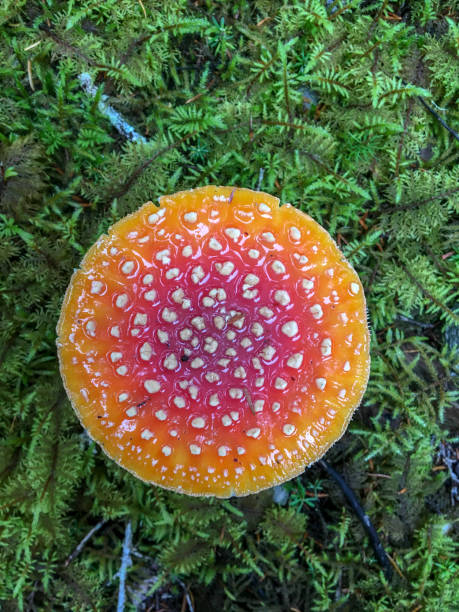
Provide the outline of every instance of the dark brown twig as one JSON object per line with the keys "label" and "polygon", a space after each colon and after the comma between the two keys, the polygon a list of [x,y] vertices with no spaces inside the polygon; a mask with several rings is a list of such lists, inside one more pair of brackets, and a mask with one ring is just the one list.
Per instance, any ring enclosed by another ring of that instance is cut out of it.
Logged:
{"label": "dark brown twig", "polygon": [[459,463],[459,458],[457,453],[452,445],[441,441],[439,451],[437,455],[437,461],[441,460],[443,464],[448,470],[451,481],[451,489],[450,493],[451,501],[451,505],[454,506],[457,500],[459,502],[459,478],[456,472],[457,467]]}
{"label": "dark brown twig", "polygon": [[180,580],[178,580],[179,584],[182,586],[183,590],[183,595],[182,606],[181,610],[184,611],[186,610],[186,605],[188,605],[188,608],[190,612],[194,612],[194,608],[193,604],[188,587]]}
{"label": "dark brown twig", "polygon": [[458,142],[459,140],[459,134],[449,126],[435,110],[429,106],[421,96],[418,96],[418,99],[420,102],[437,120]]}
{"label": "dark brown twig", "polygon": [[396,321],[400,321],[403,322],[411,324],[409,325],[414,325],[424,329],[431,329],[435,327],[435,324],[418,321],[404,315],[397,315],[396,317]]}
{"label": "dark brown twig", "polygon": [[373,525],[369,517],[364,511],[353,492],[341,476],[323,459],[318,462],[326,472],[335,482],[339,487],[351,507],[361,522],[368,535],[378,561],[382,567],[387,580],[391,580],[393,574],[391,565],[385,550]]}
{"label": "dark brown twig", "polygon": [[[347,10],[353,8],[353,4],[349,2],[349,4],[343,6],[329,15],[329,19],[330,21],[335,19],[341,14]],[[337,3],[332,3],[334,4],[330,6],[332,6]]]}
{"label": "dark brown twig", "polygon": [[106,524],[107,520],[101,520],[87,533],[74,550],[69,556],[64,563],[64,567],[66,567],[79,555],[86,543],[102,526]]}

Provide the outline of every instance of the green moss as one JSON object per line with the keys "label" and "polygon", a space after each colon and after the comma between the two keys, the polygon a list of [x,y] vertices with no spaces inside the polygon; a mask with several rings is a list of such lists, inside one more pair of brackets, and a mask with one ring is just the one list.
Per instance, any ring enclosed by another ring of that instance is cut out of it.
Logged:
{"label": "green moss", "polygon": [[[441,443],[458,444],[457,393],[457,278],[458,142],[419,101],[419,96],[458,132],[458,3],[423,0],[408,2],[223,1],[85,0],[14,1],[0,7],[0,163],[0,431],[0,599],[5,610],[113,610],[116,606],[123,541],[127,522],[132,521],[133,543],[126,585],[127,609],[180,609],[187,596],[197,609],[248,610],[455,610],[459,609],[458,506],[451,505],[451,478],[438,452]],[[396,568],[391,584],[386,582],[361,525],[318,465],[288,485],[289,498],[284,508],[274,504],[272,492],[226,501],[191,499],[145,485],[111,463],[83,433],[63,391],[56,360],[55,327],[62,297],[72,272],[89,246],[109,225],[151,198],[207,183],[263,188],[309,213],[333,234],[365,285],[372,333],[372,370],[368,392],[346,435],[327,457],[346,478],[375,525]],[[103,94],[147,141],[127,143],[98,108]],[[95,99],[85,93],[77,77],[88,72],[99,90]],[[97,529],[74,557],[72,551],[97,524]]]}

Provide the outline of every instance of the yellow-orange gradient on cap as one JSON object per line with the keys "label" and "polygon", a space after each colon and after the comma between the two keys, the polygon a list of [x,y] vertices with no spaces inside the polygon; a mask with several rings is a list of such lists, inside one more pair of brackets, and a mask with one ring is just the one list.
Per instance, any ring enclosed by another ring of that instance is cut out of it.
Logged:
{"label": "yellow-orange gradient on cap", "polygon": [[267,194],[239,188],[210,186],[162,197],[159,208],[150,202],[117,223],[94,244],[73,276],[65,296],[58,328],[58,350],[63,380],[73,406],[83,426],[109,457],[143,480],[190,495],[242,496],[279,484],[301,473],[305,467],[318,459],[342,435],[365,390],[369,372],[369,338],[363,289],[358,277],[325,230],[305,214]]}

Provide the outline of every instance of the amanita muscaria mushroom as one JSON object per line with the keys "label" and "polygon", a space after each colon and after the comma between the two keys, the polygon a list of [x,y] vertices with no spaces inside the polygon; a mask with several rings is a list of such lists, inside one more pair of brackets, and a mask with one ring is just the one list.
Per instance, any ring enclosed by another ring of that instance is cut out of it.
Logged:
{"label": "amanita muscaria mushroom", "polygon": [[150,202],[117,223],[91,247],[68,287],[58,325],[58,347],[62,377],[73,407],[89,435],[101,445],[105,453],[140,479],[190,495],[243,496],[292,479],[320,457],[342,435],[365,390],[369,372],[369,338],[363,289],[358,277],[326,231],[309,216],[267,194],[246,189],[209,186],[160,198],[159,208]]}

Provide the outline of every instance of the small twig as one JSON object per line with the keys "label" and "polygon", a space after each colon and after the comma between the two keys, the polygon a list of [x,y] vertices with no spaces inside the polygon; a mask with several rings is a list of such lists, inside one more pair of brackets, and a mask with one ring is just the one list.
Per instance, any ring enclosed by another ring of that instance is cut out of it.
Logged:
{"label": "small twig", "polygon": [[413,319],[403,315],[398,315],[395,320],[399,320],[426,329],[430,329],[435,327],[435,324],[428,323],[417,321]]}
{"label": "small twig", "polygon": [[[123,118],[121,114],[110,105],[106,103],[107,97],[103,95],[98,104],[99,111],[108,118],[110,122],[117,131],[126,138],[134,142],[141,142],[145,143],[146,139],[141,135]],[[92,97],[96,96],[98,90],[96,86],[93,85],[92,79],[89,73],[81,73],[78,77],[82,87],[86,93]]]}
{"label": "small twig", "polygon": [[[331,11],[329,18],[330,21],[333,20],[341,14],[347,10],[352,8],[354,4],[350,3],[346,5],[345,5],[334,11]],[[338,4],[335,2],[333,2],[333,5]]]}
{"label": "small twig", "polygon": [[389,561],[385,550],[374,527],[371,522],[369,517],[364,511],[353,492],[344,480],[323,458],[319,463],[326,472],[335,482],[339,487],[347,500],[349,504],[356,514],[368,535],[376,556],[379,562],[382,567],[387,580],[391,580],[393,574],[391,565]]}
{"label": "small twig", "polygon": [[28,59],[27,62],[27,71],[29,84],[32,91],[35,91],[32,72],[32,64],[30,59]]}
{"label": "small twig", "polygon": [[278,121],[274,121],[260,120],[259,123],[263,125],[272,126],[287,127],[291,129],[296,129],[300,130],[307,129],[311,126],[305,125],[299,125],[289,122]]}
{"label": "small twig", "polygon": [[25,48],[24,47],[24,51],[27,51],[32,49],[41,44],[42,40],[40,40],[36,42],[31,44]]}
{"label": "small twig", "polygon": [[389,553],[386,552],[386,554],[389,559],[389,560],[396,571],[402,579],[406,580],[406,578],[404,575],[401,571],[397,563],[396,562]]}
{"label": "small twig", "polygon": [[440,444],[440,449],[437,454],[437,460],[441,460],[443,464],[448,470],[452,482],[450,494],[451,500],[451,505],[454,506],[456,501],[459,501],[459,477],[457,476],[455,468],[459,462],[459,458],[452,445],[442,442]]}
{"label": "small twig", "polygon": [[260,20],[256,25],[256,27],[260,28],[261,27],[266,23],[272,20],[274,18],[269,16]]}
{"label": "small twig", "polygon": [[326,0],[325,4],[330,13],[331,14],[335,13],[338,9],[338,6],[337,6],[340,2],[340,0]]}
{"label": "small twig", "polygon": [[206,92],[201,92],[193,96],[185,101],[185,104],[189,104],[196,101],[197,100],[203,96]]}
{"label": "small twig", "polygon": [[[184,597],[188,606],[190,612],[194,612],[194,608],[190,595],[189,595],[187,586],[180,580],[178,580],[179,584],[181,585],[184,590]],[[184,610],[183,604],[182,606],[182,610]]]}
{"label": "small twig", "polygon": [[244,319],[244,313],[240,312],[235,312],[237,313],[233,315],[228,319],[227,320],[227,325],[232,325],[239,321]]}
{"label": "small twig", "polygon": [[203,96],[207,93],[211,93],[210,92],[218,79],[214,78],[206,85],[206,90],[199,93],[193,96],[185,101],[185,104],[189,104],[197,100]]}
{"label": "small twig", "polygon": [[388,0],[384,0],[377,15],[374,17],[368,33],[369,37],[371,36],[378,25],[379,21],[381,18],[384,11],[385,10],[388,3]]}
{"label": "small twig", "polygon": [[121,566],[119,572],[119,588],[117,606],[117,612],[123,612],[125,604],[125,589],[127,568],[132,564],[131,557],[132,535],[132,525],[130,520],[127,524],[123,543],[122,558]]}
{"label": "small twig", "polygon": [[250,410],[251,410],[252,414],[256,415],[255,411],[251,395],[249,390],[247,386],[244,386],[243,388],[243,392],[248,405]]}
{"label": "small twig", "polygon": [[79,554],[82,550],[86,543],[107,521],[106,520],[102,520],[94,526],[84,537],[67,559],[64,564],[64,567],[67,567]]}
{"label": "small twig", "polygon": [[421,103],[439,122],[458,142],[459,140],[459,134],[449,126],[435,110],[429,106],[421,96],[418,96],[418,99]]}
{"label": "small twig", "polygon": [[262,166],[259,171],[259,175],[256,189],[257,189],[258,192],[260,190],[264,175],[265,170]]}
{"label": "small twig", "polygon": [[140,5],[144,14],[144,17],[147,18],[147,14],[143,3],[142,0],[138,0],[138,2]]}

